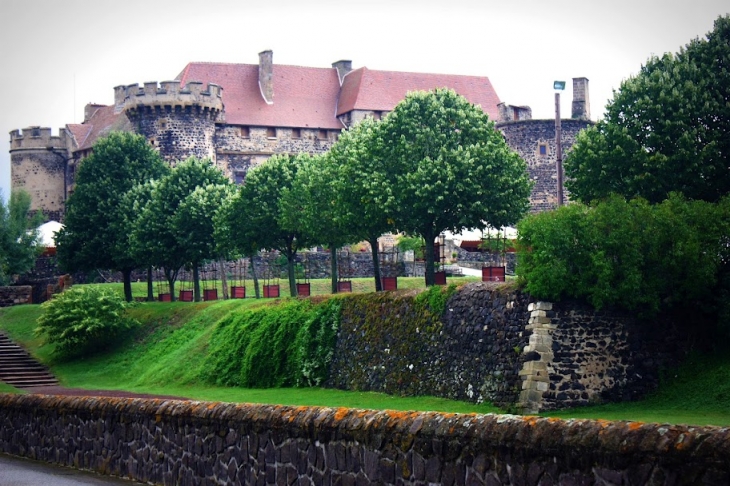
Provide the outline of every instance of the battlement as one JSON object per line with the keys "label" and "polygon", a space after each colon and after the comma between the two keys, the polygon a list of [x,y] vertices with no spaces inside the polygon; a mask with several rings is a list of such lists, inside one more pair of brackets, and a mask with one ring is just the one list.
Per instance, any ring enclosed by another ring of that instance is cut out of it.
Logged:
{"label": "battlement", "polygon": [[127,110],[137,110],[143,107],[191,107],[195,106],[200,108],[218,112],[223,111],[222,92],[222,87],[212,83],[208,84],[207,89],[203,91],[203,83],[192,81],[182,87],[179,80],[174,81],[152,82],[146,82],[141,86],[134,84],[126,86],[118,86],[114,88],[115,96],[115,114]]}
{"label": "battlement", "polygon": [[67,146],[67,132],[65,128],[59,128],[59,134],[54,136],[50,127],[31,126],[20,130],[14,130],[10,132],[10,150],[27,149],[41,149],[46,150],[51,148],[65,150]]}

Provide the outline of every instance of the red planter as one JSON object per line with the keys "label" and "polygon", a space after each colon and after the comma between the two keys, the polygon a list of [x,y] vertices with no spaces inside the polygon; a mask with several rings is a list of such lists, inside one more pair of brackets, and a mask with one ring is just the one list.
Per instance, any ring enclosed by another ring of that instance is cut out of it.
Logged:
{"label": "red planter", "polygon": [[218,298],[217,289],[204,289],[203,293],[204,293],[203,297],[204,301],[207,301],[218,300]]}
{"label": "red planter", "polygon": [[264,298],[278,298],[279,296],[280,289],[278,284],[276,285],[264,285],[263,288],[263,294]]}
{"label": "red planter", "polygon": [[493,266],[489,267],[482,267],[482,281],[494,281],[505,282],[505,267],[496,267]]}
{"label": "red planter", "polygon": [[158,294],[158,300],[161,302],[170,302],[171,300],[171,294],[169,293],[162,293]]}
{"label": "red planter", "polygon": [[385,291],[397,290],[397,277],[382,277],[382,289]]}
{"label": "red planter", "polygon": [[300,296],[306,297],[311,295],[311,287],[310,283],[297,283],[296,286],[297,291],[297,295]]}
{"label": "red planter", "polygon": [[434,272],[434,284],[437,285],[446,285],[446,272],[444,271],[437,271],[439,272]]}
{"label": "red planter", "polygon": [[186,302],[192,302],[193,300],[193,290],[181,290],[179,293],[179,301]]}
{"label": "red planter", "polygon": [[348,292],[352,292],[352,282],[350,281],[339,281],[338,284],[338,292],[343,292],[347,293]]}
{"label": "red planter", "polygon": [[236,299],[242,299],[246,297],[246,290],[245,286],[232,286],[231,289],[231,298]]}

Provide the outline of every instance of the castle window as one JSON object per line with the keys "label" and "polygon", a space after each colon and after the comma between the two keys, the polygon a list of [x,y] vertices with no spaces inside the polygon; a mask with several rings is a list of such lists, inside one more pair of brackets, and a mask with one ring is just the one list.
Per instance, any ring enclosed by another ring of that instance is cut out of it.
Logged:
{"label": "castle window", "polygon": [[40,132],[40,128],[33,128],[31,134],[32,137],[40,137],[41,133]]}
{"label": "castle window", "polygon": [[168,127],[167,126],[166,120],[159,120],[159,129],[164,130]]}
{"label": "castle window", "polygon": [[538,151],[539,155],[544,156],[548,155],[547,154],[547,144],[545,143],[539,143]]}
{"label": "castle window", "polygon": [[235,172],[234,174],[235,184],[239,184],[237,185],[243,184],[246,175],[245,172]]}
{"label": "castle window", "polygon": [[327,140],[327,130],[319,130],[318,133],[318,139],[321,140]]}
{"label": "castle window", "polygon": [[249,138],[250,136],[250,132],[249,127],[245,126],[241,126],[243,127],[240,127],[240,136],[243,138]]}
{"label": "castle window", "polygon": [[382,116],[382,112],[380,111],[374,111],[372,115],[374,120],[380,120]]}
{"label": "castle window", "polygon": [[272,127],[267,127],[267,138],[272,139],[276,138],[276,128]]}
{"label": "castle window", "polygon": [[299,128],[292,128],[292,130],[291,137],[294,139],[300,139],[301,137],[301,132]]}

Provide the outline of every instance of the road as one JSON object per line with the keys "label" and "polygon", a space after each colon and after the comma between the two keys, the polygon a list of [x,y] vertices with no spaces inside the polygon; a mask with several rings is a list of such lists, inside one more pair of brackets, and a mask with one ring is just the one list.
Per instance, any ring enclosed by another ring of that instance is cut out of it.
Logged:
{"label": "road", "polygon": [[142,484],[133,481],[116,478],[112,478],[85,471],[81,471],[25,459],[0,454],[0,486],[116,486]]}

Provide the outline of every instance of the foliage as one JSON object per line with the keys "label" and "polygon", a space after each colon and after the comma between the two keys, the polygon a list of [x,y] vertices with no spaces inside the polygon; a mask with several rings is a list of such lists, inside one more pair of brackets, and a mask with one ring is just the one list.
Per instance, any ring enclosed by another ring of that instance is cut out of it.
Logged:
{"label": "foliage", "polygon": [[[149,202],[144,206],[135,223],[131,238],[131,246],[135,254],[147,255],[146,260],[157,267],[164,267],[170,289],[174,299],[174,283],[179,269],[186,265],[193,268],[197,275],[197,267],[204,259],[211,259],[217,256],[214,238],[213,216],[230,190],[230,182],[223,173],[208,160],[202,160],[192,157],[180,163],[170,172],[151,187],[151,196]],[[199,282],[194,281],[196,300],[199,300]]]}
{"label": "foliage", "polygon": [[36,258],[43,249],[38,243],[39,235],[36,228],[42,223],[42,214],[36,213],[32,218],[29,214],[31,205],[31,197],[23,191],[13,191],[7,205],[0,191],[0,285],[9,285],[13,280],[14,275],[23,274],[33,267]]}
{"label": "foliage", "polygon": [[128,305],[117,293],[99,286],[76,286],[56,296],[42,305],[43,313],[38,319],[35,333],[45,336],[46,343],[55,343],[54,353],[61,357],[71,357],[94,353],[113,343],[125,332],[138,325],[137,321],[128,317],[125,313]]}
{"label": "foliage", "polygon": [[125,297],[131,301],[130,273],[137,265],[129,241],[130,229],[124,214],[128,208],[119,205],[125,193],[137,185],[162,176],[169,170],[156,152],[143,136],[125,132],[114,132],[94,143],[93,153],[82,161],[76,174],[76,188],[68,199],[64,227],[56,237],[59,264],[67,271],[90,271],[98,268],[119,270],[123,272],[125,283]]}
{"label": "foliage", "polygon": [[688,201],[678,195],[670,195],[669,199],[658,205],[651,205],[643,199],[627,201],[617,195],[591,207],[577,203],[562,207],[556,211],[531,215],[519,224],[517,272],[531,294],[538,298],[558,300],[568,297],[586,299],[597,308],[613,305],[650,316],[656,314],[663,306],[704,302],[700,309],[714,304],[711,299],[727,270],[730,228],[730,198],[717,205],[700,201]]}
{"label": "foliage", "polygon": [[209,355],[207,359],[208,379],[218,384],[250,387],[319,386],[327,377],[339,324],[340,305],[334,300],[315,306],[309,301],[295,300],[240,313],[233,313],[218,324],[211,338]]}
{"label": "foliage", "polygon": [[650,58],[637,75],[624,81],[607,106],[606,115],[595,126],[580,133],[572,150],[565,161],[566,185],[573,198],[587,203],[616,192],[627,198],[642,197],[653,203],[661,202],[672,192],[681,192],[688,198],[716,202],[730,191],[730,106],[728,99],[730,82],[730,15],[717,18],[713,31],[704,39],[695,39],[678,53]]}
{"label": "foliage", "polygon": [[424,253],[425,242],[422,237],[418,236],[408,236],[402,235],[398,237],[397,244],[398,249],[402,252],[413,251],[415,259],[423,259]]}
{"label": "foliage", "polygon": [[[261,249],[278,250],[287,257],[289,281],[292,296],[296,296],[294,264],[296,254],[299,249],[309,247],[311,243],[307,238],[307,233],[302,229],[290,223],[281,205],[282,198],[292,187],[300,165],[311,157],[306,154],[293,155],[275,155],[262,164],[248,172],[245,184],[241,187],[239,196],[232,199],[230,207],[226,209],[228,214],[233,215],[234,223],[239,220],[242,227],[230,233],[234,236],[238,233],[245,240],[237,244],[244,249]],[[295,210],[290,206],[288,210]]]}
{"label": "foliage", "polygon": [[452,283],[446,287],[438,286],[431,286],[425,291],[417,295],[415,299],[416,304],[427,309],[433,316],[442,317],[446,308],[446,304],[451,296],[455,294],[457,290],[457,286]]}
{"label": "foliage", "polygon": [[507,226],[519,220],[529,207],[530,184],[524,161],[511,149],[480,107],[470,104],[465,98],[448,89],[438,89],[431,92],[410,92],[384,120],[380,129],[377,153],[396,175],[393,187],[396,200],[395,218],[398,229],[407,233],[422,235],[426,244],[426,282],[433,285],[434,259],[434,240],[442,231],[449,230],[456,233],[464,229]]}

